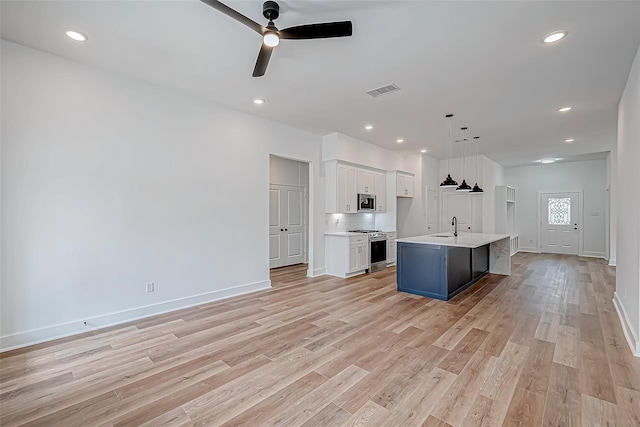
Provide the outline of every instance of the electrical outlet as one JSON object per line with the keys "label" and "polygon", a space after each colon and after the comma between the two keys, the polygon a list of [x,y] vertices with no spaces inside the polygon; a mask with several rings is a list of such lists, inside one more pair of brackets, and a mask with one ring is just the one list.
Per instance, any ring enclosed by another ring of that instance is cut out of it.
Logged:
{"label": "electrical outlet", "polygon": [[154,282],[149,282],[147,283],[146,284],[146,291],[147,293],[154,292],[155,288]]}

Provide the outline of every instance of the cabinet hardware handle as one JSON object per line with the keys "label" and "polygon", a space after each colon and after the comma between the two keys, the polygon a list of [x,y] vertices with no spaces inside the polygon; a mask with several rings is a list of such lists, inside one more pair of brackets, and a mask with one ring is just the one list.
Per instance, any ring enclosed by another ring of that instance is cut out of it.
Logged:
{"label": "cabinet hardware handle", "polygon": [[281,229],[281,231],[284,231],[284,229]]}
{"label": "cabinet hardware handle", "polygon": [[288,229],[283,230],[286,231],[288,231]]}
{"label": "cabinet hardware handle", "polygon": [[576,230],[579,228],[575,227],[573,228]]}

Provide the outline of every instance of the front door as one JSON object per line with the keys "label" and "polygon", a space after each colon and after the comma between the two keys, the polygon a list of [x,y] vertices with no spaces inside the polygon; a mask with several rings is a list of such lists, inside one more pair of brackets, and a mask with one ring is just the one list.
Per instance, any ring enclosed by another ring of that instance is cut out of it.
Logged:
{"label": "front door", "polygon": [[541,193],[541,238],[542,252],[548,253],[567,254],[578,255],[578,241],[579,193],[575,192],[567,193]]}
{"label": "front door", "polygon": [[305,255],[304,202],[304,189],[299,187],[280,185],[270,185],[269,200],[269,246],[270,268],[280,267],[305,262]]}

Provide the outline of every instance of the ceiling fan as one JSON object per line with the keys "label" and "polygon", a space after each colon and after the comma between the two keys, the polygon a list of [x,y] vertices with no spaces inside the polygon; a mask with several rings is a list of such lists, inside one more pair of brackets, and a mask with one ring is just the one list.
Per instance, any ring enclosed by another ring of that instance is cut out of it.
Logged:
{"label": "ceiling fan", "polygon": [[279,18],[279,6],[277,2],[273,1],[266,1],[263,5],[263,16],[270,21],[266,27],[261,25],[256,22],[217,0],[199,0],[252,29],[262,36],[263,40],[254,69],[252,76],[257,77],[264,75],[272,53],[273,47],[278,45],[280,39],[290,39],[294,40],[343,37],[352,36],[352,25],[351,21],[346,21],[311,24],[292,27],[281,30],[275,27],[273,20]]}

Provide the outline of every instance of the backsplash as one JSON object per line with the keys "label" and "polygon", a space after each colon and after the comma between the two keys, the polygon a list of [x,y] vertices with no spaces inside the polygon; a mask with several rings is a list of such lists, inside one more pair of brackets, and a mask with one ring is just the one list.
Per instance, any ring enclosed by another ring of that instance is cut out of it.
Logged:
{"label": "backsplash", "polygon": [[325,220],[326,232],[343,232],[358,229],[363,229],[370,230],[375,228],[374,213],[359,213],[357,214],[325,214]]}

